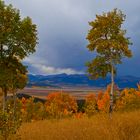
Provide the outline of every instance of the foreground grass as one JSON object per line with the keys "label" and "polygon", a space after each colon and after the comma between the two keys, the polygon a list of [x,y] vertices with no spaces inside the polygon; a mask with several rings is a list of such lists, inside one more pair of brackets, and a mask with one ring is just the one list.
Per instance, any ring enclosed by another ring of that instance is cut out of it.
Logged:
{"label": "foreground grass", "polygon": [[115,113],[112,115],[112,119],[109,119],[109,117],[104,115],[99,114],[91,118],[83,117],[85,118],[77,119],[72,119],[54,120],[50,120],[40,121],[24,124],[22,126],[19,132],[21,136],[22,140],[140,140],[140,111],[133,111],[135,112],[121,113]]}

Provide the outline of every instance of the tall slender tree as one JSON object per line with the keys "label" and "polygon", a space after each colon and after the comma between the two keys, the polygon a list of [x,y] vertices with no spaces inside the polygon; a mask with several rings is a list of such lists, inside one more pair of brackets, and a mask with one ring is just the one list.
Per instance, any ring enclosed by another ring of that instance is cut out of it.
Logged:
{"label": "tall slender tree", "polygon": [[132,53],[128,46],[132,44],[129,38],[125,36],[127,30],[123,30],[121,26],[125,20],[126,16],[123,14],[121,10],[115,9],[114,10],[107,13],[103,13],[102,15],[96,15],[96,19],[88,24],[92,27],[91,28],[88,33],[87,38],[89,42],[87,46],[88,50],[91,51],[95,51],[97,55],[95,59],[91,60],[93,61],[87,63],[88,70],[87,70],[92,79],[93,78],[96,79],[100,77],[106,77],[107,73],[111,73],[111,87],[110,98],[111,96],[110,103],[110,110],[114,109],[113,108],[113,93],[114,81],[114,77],[116,73],[116,65],[122,63],[122,59],[125,57],[132,57]]}
{"label": "tall slender tree", "polygon": [[[3,95],[3,105],[5,109],[5,105],[7,93],[8,91],[11,87],[12,86],[10,81],[12,81],[13,77],[13,76],[17,78],[19,72],[20,70],[20,73],[22,68],[24,72],[24,66],[22,66],[21,61],[27,56],[35,52],[35,48],[37,44],[37,32],[36,25],[32,23],[32,22],[31,18],[27,17],[26,17],[23,19],[21,19],[19,10],[15,9],[12,5],[7,5],[3,2],[5,1],[0,0],[0,88],[2,89]],[[14,72],[13,74],[13,70],[14,68]],[[12,76],[10,75],[15,74]]]}

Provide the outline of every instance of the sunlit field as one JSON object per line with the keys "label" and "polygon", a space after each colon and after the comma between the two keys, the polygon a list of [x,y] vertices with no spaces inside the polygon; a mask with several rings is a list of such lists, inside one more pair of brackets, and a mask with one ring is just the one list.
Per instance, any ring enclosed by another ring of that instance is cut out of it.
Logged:
{"label": "sunlit field", "polygon": [[134,112],[118,113],[113,113],[113,114],[111,118],[107,115],[98,114],[90,118],[84,117],[80,118],[76,118],[57,120],[46,120],[33,122],[31,123],[27,123],[23,124],[19,132],[21,136],[22,140],[140,140],[140,111],[132,111]]}

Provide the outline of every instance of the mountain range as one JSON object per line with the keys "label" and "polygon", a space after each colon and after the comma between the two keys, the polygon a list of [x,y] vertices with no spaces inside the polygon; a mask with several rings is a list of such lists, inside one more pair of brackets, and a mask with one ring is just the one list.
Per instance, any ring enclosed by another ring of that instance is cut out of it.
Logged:
{"label": "mountain range", "polygon": [[[29,74],[28,77],[28,82],[27,86],[30,87],[34,86],[45,87],[61,88],[64,87],[99,87],[103,88],[107,86],[110,82],[111,81],[109,76],[103,79],[104,78],[100,78],[96,80],[93,80],[89,79],[87,75],[83,74],[75,74],[69,75],[65,74],[49,75],[46,76],[42,75],[35,75]],[[140,82],[140,77],[131,76],[127,75],[129,76],[118,76],[115,78],[115,82],[118,86],[120,88],[136,88],[138,83]]]}

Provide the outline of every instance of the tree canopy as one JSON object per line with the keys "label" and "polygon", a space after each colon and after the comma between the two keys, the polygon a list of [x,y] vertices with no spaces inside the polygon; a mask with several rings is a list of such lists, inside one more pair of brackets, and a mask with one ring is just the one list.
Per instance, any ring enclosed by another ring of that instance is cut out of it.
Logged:
{"label": "tree canopy", "polygon": [[15,9],[12,5],[5,5],[3,1],[0,0],[0,52],[1,52],[0,56],[0,60],[6,57],[12,57],[14,56],[18,58],[18,59],[22,59],[32,53],[35,52],[35,47],[37,43],[37,34],[36,25],[32,23],[32,22],[31,18],[27,17],[26,17],[23,19],[21,19],[19,10]]}
{"label": "tree canopy", "polygon": [[[88,71],[91,75],[91,77],[93,73],[93,78],[104,77],[106,76],[108,72],[111,72],[111,65],[113,65],[114,67],[114,73],[116,69],[115,66],[116,64],[121,64],[122,62],[122,58],[127,57],[131,57],[132,55],[132,53],[128,46],[131,45],[130,39],[127,37],[125,37],[126,31],[121,28],[122,25],[125,20],[126,16],[120,10],[114,9],[113,11],[106,13],[101,14],[103,15],[96,15],[96,19],[93,21],[89,22],[89,24],[91,27],[91,28],[88,33],[87,38],[87,40],[89,41],[89,45],[88,43],[87,47],[89,51],[94,51],[97,53],[97,57],[92,61],[87,64],[88,68],[89,67]],[[98,75],[94,76],[96,72],[97,73],[100,75]],[[91,68],[92,66],[92,70]]]}
{"label": "tree canopy", "polygon": [[35,52],[35,49],[38,42],[37,33],[37,29],[36,25],[32,23],[32,21],[30,17],[26,17],[22,19],[20,15],[20,10],[16,9],[11,5],[7,5],[3,2],[5,1],[0,0],[0,87],[2,90],[4,94],[4,96],[7,96],[7,91],[15,89],[22,89],[26,85],[27,79],[27,75],[26,77],[27,72],[27,68],[22,64],[22,60],[26,57]]}

